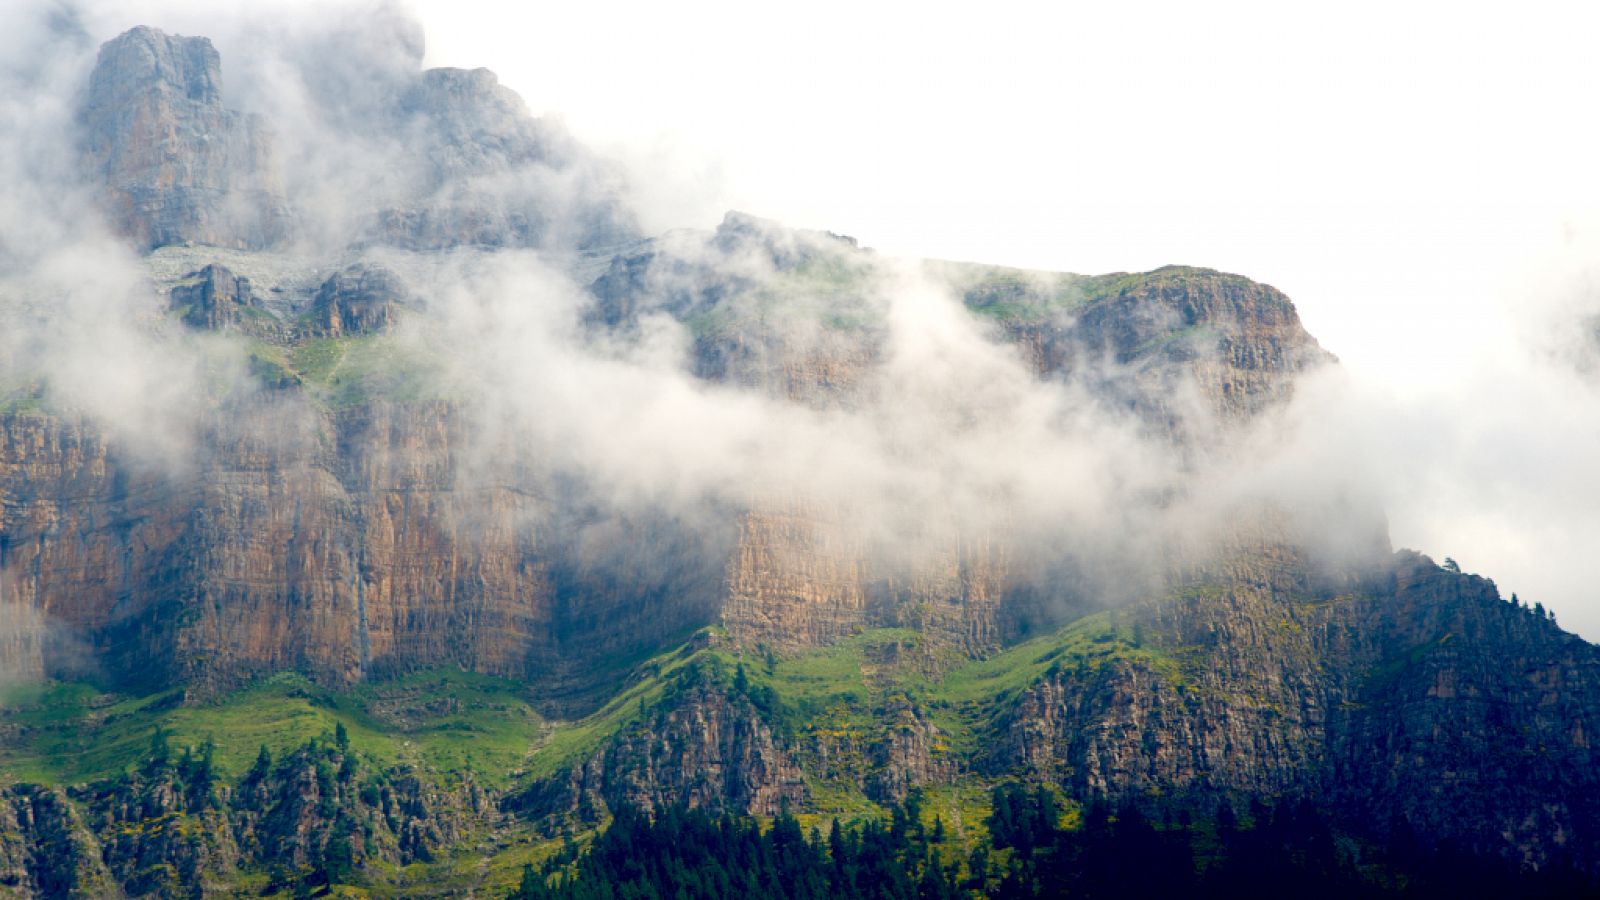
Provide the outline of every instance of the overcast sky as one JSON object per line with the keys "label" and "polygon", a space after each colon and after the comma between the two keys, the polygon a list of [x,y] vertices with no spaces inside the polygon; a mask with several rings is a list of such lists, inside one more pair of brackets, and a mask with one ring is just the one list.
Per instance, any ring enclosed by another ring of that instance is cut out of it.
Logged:
{"label": "overcast sky", "polygon": [[[1572,364],[1581,318],[1600,312],[1600,149],[1598,15],[1591,4],[1355,3],[878,3],[829,0],[780,5],[714,0],[509,3],[492,0],[403,0],[424,22],[430,65],[489,66],[539,114],[559,114],[577,136],[626,164],[648,227],[713,226],[727,208],[852,235],[884,252],[1093,273],[1183,263],[1234,271],[1274,285],[1293,297],[1309,330],[1341,358],[1356,383],[1353,448],[1381,459],[1395,543],[1459,562],[1557,610],[1564,625],[1600,639],[1600,588],[1587,570],[1600,546],[1600,376]],[[167,29],[203,34],[215,7],[193,0],[99,2],[95,25],[113,34],[137,18]],[[305,0],[247,3],[258,15],[317,10]]]}

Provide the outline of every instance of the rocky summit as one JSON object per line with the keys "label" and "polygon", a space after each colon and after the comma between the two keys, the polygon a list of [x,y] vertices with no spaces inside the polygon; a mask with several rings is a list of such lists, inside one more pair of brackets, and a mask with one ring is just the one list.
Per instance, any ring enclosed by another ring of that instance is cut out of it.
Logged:
{"label": "rocky summit", "polygon": [[[301,71],[310,123],[271,121],[272,104],[230,107],[213,43],[141,27],[106,42],[85,78],[73,138],[98,224],[138,258],[118,341],[187,367],[123,416],[87,400],[50,360],[15,352],[0,373],[0,896],[33,897],[301,895],[536,896],[595,876],[608,824],[641,829],[697,810],[763,821],[842,861],[874,841],[921,841],[906,870],[970,897],[1047,884],[1054,844],[1106,833],[1112,846],[1183,839],[1185,877],[1220,879],[1249,854],[1237,835],[1319,834],[1316,853],[1283,843],[1281,894],[1337,875],[1370,895],[1425,895],[1443,868],[1484,873],[1482,882],[1581,894],[1600,883],[1600,650],[1482,577],[1390,545],[1382,512],[1342,489],[1289,496],[1252,488],[1257,454],[1337,365],[1275,288],[1201,267],[1089,276],[882,257],[851,239],[730,212],[715,231],[641,235],[612,170],[483,70],[420,69],[421,47],[405,36]],[[1012,817],[1018,802],[1049,810],[1034,834]]]}
{"label": "rocky summit", "polygon": [[142,250],[183,241],[255,250],[272,245],[286,234],[287,212],[278,182],[271,133],[258,118],[242,116],[223,105],[220,56],[207,38],[171,36],[150,28],[137,28],[102,46],[81,112],[84,162],[95,180],[103,184],[110,215],[118,230]]}

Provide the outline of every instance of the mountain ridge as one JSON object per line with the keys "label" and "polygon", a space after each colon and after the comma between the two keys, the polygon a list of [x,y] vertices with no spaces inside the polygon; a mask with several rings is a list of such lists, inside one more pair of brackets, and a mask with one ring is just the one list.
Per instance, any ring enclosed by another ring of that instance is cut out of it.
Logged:
{"label": "mountain ridge", "polygon": [[404,52],[359,118],[370,143],[408,139],[364,165],[401,173],[325,223],[305,187],[275,180],[276,130],[222,106],[219,58],[207,40],[136,28],[102,48],[82,113],[86,170],[115,234],[137,249],[150,310],[124,337],[193,361],[178,450],[152,460],[126,430],[60,390],[59,373],[6,363],[0,437],[0,892],[50,896],[274,894],[322,880],[395,896],[511,891],[523,864],[557,858],[623,810],[687,807],[818,824],[883,817],[915,798],[954,826],[943,851],[958,859],[986,844],[991,788],[1042,785],[1076,813],[1109,804],[1210,818],[1225,804],[1312,802],[1359,845],[1416,836],[1519,868],[1600,874],[1600,816],[1591,735],[1600,734],[1600,650],[1459,568],[1390,547],[1383,514],[1336,484],[1329,501],[1241,489],[1262,462],[1246,455],[1335,363],[1276,288],[1197,266],[1086,277],[944,261],[890,261],[839,234],[798,230],[732,211],[716,230],[642,238],[598,159],[536,119],[488,70],[420,70],[420,52]]}

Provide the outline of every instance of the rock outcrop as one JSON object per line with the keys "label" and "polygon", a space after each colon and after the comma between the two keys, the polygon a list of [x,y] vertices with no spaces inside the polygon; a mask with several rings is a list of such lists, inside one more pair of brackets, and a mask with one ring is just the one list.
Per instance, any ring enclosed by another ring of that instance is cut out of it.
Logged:
{"label": "rock outcrop", "polygon": [[507,800],[507,809],[537,819],[573,815],[593,821],[601,809],[628,805],[649,811],[673,804],[753,815],[772,816],[788,805],[800,808],[811,799],[801,768],[749,700],[693,673],[674,687],[673,695],[654,710],[631,723],[591,757],[554,778],[543,780]]}
{"label": "rock outcrop", "polygon": [[800,770],[790,755],[777,744],[769,727],[744,698],[730,697],[714,687],[697,687],[647,723],[618,737],[587,769],[600,777],[600,794],[610,805],[627,804],[648,810],[675,803],[768,816],[775,815],[787,802],[798,807],[810,798]]}
{"label": "rock outcrop", "polygon": [[[637,228],[621,200],[621,178],[615,168],[577,144],[559,125],[531,116],[523,102],[487,69],[420,69],[420,39],[402,35],[395,53],[335,44],[324,49],[343,61],[303,60],[306,95],[323,131],[307,135],[301,126],[274,131],[259,115],[238,113],[224,106],[220,57],[209,40],[138,27],[103,45],[80,112],[84,165],[91,180],[102,189],[114,228],[143,250],[184,242],[256,250],[294,240],[381,242],[421,251],[461,247],[536,247],[559,253],[589,253],[636,239]],[[279,159],[315,159],[319,181],[312,182],[279,173]],[[279,148],[274,134],[299,135],[301,144]],[[330,202],[344,184],[366,186]]]}
{"label": "rock outcrop", "polygon": [[61,790],[35,785],[13,784],[0,788],[0,896],[22,898],[40,897],[93,898],[117,895],[116,883],[101,858],[101,846],[95,834],[87,827],[74,805]]}
{"label": "rock outcrop", "polygon": [[273,764],[265,755],[235,785],[221,782],[208,756],[167,754],[152,757],[116,779],[75,787],[69,793],[32,785],[13,785],[0,798],[0,891],[19,897],[204,896],[225,892],[242,869],[266,872],[286,883],[351,878],[358,870],[431,861],[472,833],[482,832],[500,819],[495,797],[468,778],[446,786],[435,776],[403,766],[380,771],[345,746],[330,742],[307,744]]}
{"label": "rock outcrop", "polygon": [[409,293],[399,278],[392,272],[384,268],[357,264],[346,268],[328,278],[318,290],[310,312],[313,330],[317,333],[335,337],[379,332],[388,327],[397,315],[397,308],[406,304]]}
{"label": "rock outcrop", "polygon": [[82,109],[83,153],[91,177],[104,188],[109,216],[115,228],[143,249],[188,242],[252,250],[269,246],[284,238],[290,220],[276,175],[271,137],[261,120],[228,110],[223,104],[220,57],[207,38],[170,35],[140,26],[103,45]]}
{"label": "rock outcrop", "polygon": [[260,303],[253,293],[249,279],[237,276],[225,267],[217,264],[211,264],[187,277],[184,282],[172,288],[169,296],[171,308],[180,311],[182,320],[192,327],[213,331],[224,331],[238,327],[244,309],[260,309]]}
{"label": "rock outcrop", "polygon": [[1091,376],[1103,391],[1135,407],[1151,422],[1162,422],[1189,439],[1203,438],[1195,429],[1246,421],[1289,398],[1297,375],[1334,361],[1302,327],[1292,303],[1279,291],[1240,277],[1203,269],[1168,267],[1138,277],[1096,286],[1096,294],[1066,323],[1020,318],[1006,323],[1007,334],[1026,348],[1038,372],[1047,377]]}
{"label": "rock outcrop", "polygon": [[826,232],[797,231],[734,211],[709,235],[676,235],[633,253],[617,256],[590,288],[596,299],[589,317],[592,325],[623,335],[631,334],[642,316],[663,313],[687,324],[693,337],[693,373],[709,381],[740,385],[819,408],[851,405],[879,357],[885,301],[877,290],[880,278],[870,254],[860,251],[853,240]]}
{"label": "rock outcrop", "polygon": [[532,246],[583,251],[616,245],[634,238],[634,226],[618,200],[618,178],[605,164],[588,154],[557,126],[531,116],[520,96],[500,84],[493,71],[440,68],[423,71],[401,98],[391,120],[396,138],[412,149],[415,179],[399,205],[377,211],[378,233],[387,243],[427,251],[456,246]]}

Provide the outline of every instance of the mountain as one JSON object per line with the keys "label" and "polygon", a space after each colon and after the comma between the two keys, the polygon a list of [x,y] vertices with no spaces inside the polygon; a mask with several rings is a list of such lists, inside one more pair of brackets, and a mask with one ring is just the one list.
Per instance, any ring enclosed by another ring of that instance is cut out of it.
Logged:
{"label": "mountain", "polygon": [[[74,121],[80,180],[103,228],[136,253],[137,301],[112,340],[70,364],[17,352],[0,363],[0,892],[23,897],[267,894],[334,882],[399,896],[510,892],[526,863],[567,860],[614,817],[687,807],[818,825],[906,813],[940,825],[935,855],[959,862],[996,843],[996,787],[1046,787],[1068,825],[1103,805],[1221,825],[1222,811],[1310,803],[1375,889],[1406,890],[1401,841],[1432,844],[1509,871],[1600,877],[1600,802],[1591,735],[1600,735],[1600,651],[1481,577],[1389,545],[1382,511],[1327,472],[1276,479],[1273,437],[1292,428],[1338,361],[1304,330],[1287,296],[1243,277],[1190,266],[1091,276],[882,257],[851,239],[730,212],[715,231],[642,236],[608,167],[482,70],[421,69],[421,46],[401,29],[374,56],[333,54],[355,70],[303,69],[310,128],[228,108],[212,43],[138,27],[101,47]],[[70,375],[129,345],[185,365],[129,417],[86,401]],[[30,296],[11,321],[51,348],[49,295]]]}

